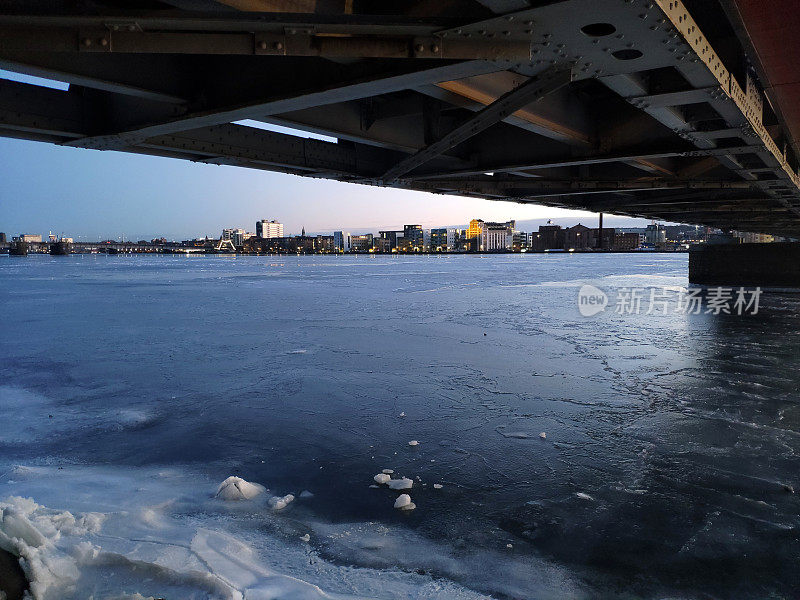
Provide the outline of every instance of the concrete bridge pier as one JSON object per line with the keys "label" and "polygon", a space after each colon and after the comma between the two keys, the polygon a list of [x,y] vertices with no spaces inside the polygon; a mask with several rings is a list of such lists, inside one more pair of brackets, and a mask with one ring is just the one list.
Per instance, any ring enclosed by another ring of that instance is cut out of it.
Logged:
{"label": "concrete bridge pier", "polygon": [[695,245],[690,248],[689,261],[689,281],[694,284],[720,286],[800,287],[800,242],[783,242],[779,243],[712,243]]}

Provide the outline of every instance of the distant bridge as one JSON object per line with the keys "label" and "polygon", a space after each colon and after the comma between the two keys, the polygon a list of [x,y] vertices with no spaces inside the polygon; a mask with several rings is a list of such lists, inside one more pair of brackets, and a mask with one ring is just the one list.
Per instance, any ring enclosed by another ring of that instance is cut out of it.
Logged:
{"label": "distant bridge", "polygon": [[[140,153],[361,183],[648,217],[773,234],[800,235],[800,183],[797,154],[800,129],[800,16],[792,0],[164,0],[136,3],[113,0],[0,0],[0,68],[70,83],[68,91],[0,80],[0,135],[86,148]],[[339,143],[288,135],[236,123],[246,119],[335,137]]]}

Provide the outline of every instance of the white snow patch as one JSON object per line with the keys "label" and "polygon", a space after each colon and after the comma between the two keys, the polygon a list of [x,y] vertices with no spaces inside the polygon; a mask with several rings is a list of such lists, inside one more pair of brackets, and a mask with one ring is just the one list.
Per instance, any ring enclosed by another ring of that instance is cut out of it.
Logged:
{"label": "white snow patch", "polygon": [[266,490],[264,487],[258,484],[248,482],[240,477],[230,476],[219,485],[216,495],[216,497],[228,501],[250,500]]}

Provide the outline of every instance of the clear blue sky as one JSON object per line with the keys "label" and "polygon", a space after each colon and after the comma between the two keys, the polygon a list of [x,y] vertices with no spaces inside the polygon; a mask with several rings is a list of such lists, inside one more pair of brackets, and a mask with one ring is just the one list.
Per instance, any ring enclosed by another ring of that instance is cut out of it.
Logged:
{"label": "clear blue sky", "polygon": [[[286,234],[298,233],[303,226],[310,232],[328,232],[338,228],[356,232],[402,227],[404,223],[418,223],[426,227],[464,224],[474,217],[489,220],[560,218],[566,223],[595,221],[588,213],[535,206],[363,186],[227,166],[208,165],[172,159],[115,152],[69,148],[46,143],[0,138],[0,230],[10,235],[52,232],[89,240],[105,238],[148,239],[162,235],[170,239],[185,239],[207,235],[218,236],[223,227],[241,227],[253,232],[256,219],[275,219],[285,224]],[[45,81],[0,71],[0,77],[41,84]],[[630,226],[642,225],[642,220],[630,220]]]}

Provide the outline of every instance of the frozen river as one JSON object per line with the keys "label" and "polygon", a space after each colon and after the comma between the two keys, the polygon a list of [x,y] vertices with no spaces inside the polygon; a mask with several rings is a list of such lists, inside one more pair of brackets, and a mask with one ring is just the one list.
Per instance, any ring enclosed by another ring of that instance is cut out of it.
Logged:
{"label": "frozen river", "polygon": [[[770,293],[762,295],[758,315],[660,313],[618,314],[612,299],[627,287],[675,293],[688,282],[686,254],[559,255],[371,257],[0,256],[0,545],[26,551],[34,590],[45,600],[68,598],[302,598],[742,598],[791,597],[800,587],[800,493],[800,407],[800,294]],[[226,501],[214,496],[220,483],[232,474],[269,489],[250,500]],[[374,483],[383,468],[412,481],[413,512],[392,508],[399,492]],[[576,303],[579,287],[588,283],[609,294],[606,311],[582,317]],[[284,509],[269,499],[294,495]]]}

